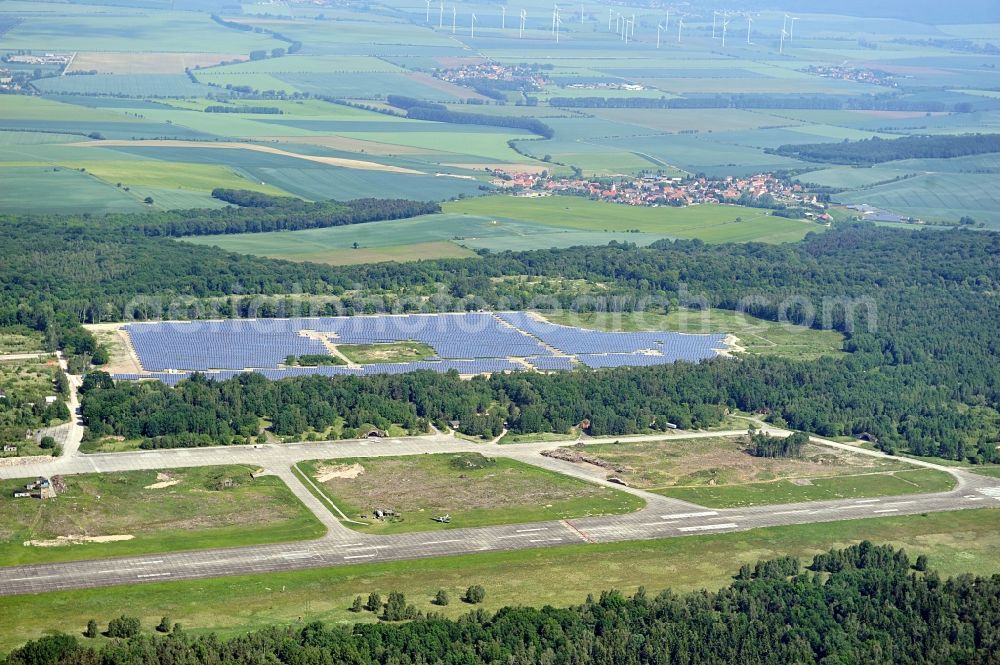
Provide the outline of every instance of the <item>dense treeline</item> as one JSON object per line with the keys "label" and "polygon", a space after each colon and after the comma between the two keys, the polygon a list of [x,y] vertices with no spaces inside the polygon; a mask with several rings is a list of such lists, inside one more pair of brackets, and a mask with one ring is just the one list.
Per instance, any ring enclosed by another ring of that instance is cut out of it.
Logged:
{"label": "dense treeline", "polygon": [[1000,152],[1000,134],[971,134],[958,136],[910,136],[887,140],[877,137],[856,141],[845,141],[837,143],[787,144],[772,150],[776,154],[808,161],[861,166],[868,166],[896,160],[936,158],[950,158]]}
{"label": "dense treeline", "polygon": [[750,93],[737,93],[728,95],[690,95],[682,98],[652,97],[553,97],[549,99],[549,106],[564,108],[621,108],[662,109],[700,109],[723,108],[752,109],[865,110],[941,112],[949,110],[943,102],[937,100],[909,99],[883,95],[877,96],[845,97],[833,95],[814,95],[780,94],[759,95]]}
{"label": "dense treeline", "polygon": [[264,106],[238,106],[216,105],[212,105],[205,108],[203,112],[210,113],[236,113],[259,114],[283,114],[281,108]]}
{"label": "dense treeline", "polygon": [[[730,585],[718,591],[677,594],[667,590],[653,597],[641,588],[630,598],[612,589],[571,608],[506,607],[493,614],[479,609],[454,620],[412,611],[385,611],[382,623],[326,626],[316,621],[299,628],[277,626],[223,640],[214,635],[189,635],[176,626],[169,636],[136,635],[111,641],[98,649],[66,634],[48,635],[10,653],[5,665],[99,665],[205,663],[319,665],[515,663],[621,665],[821,663],[827,665],[887,662],[921,664],[995,662],[1000,649],[1000,576],[941,578],[935,571],[919,572],[903,551],[866,542],[816,557],[810,570],[801,571],[798,560],[786,557],[745,567]],[[405,597],[395,593],[396,609],[405,605]],[[391,620],[415,616],[404,624]]]}
{"label": "dense treeline", "polygon": [[445,105],[429,103],[412,98],[399,95],[388,95],[387,102],[391,105],[405,110],[407,118],[456,124],[474,124],[526,130],[546,139],[551,139],[554,135],[554,130],[547,124],[536,118],[517,116],[504,116],[451,111]]}
{"label": "dense treeline", "polygon": [[198,235],[245,233],[300,230],[398,219],[441,212],[440,205],[434,202],[416,201],[404,199],[381,199],[369,198],[346,201],[329,201],[307,202],[291,197],[278,197],[245,190],[217,189],[212,191],[212,196],[239,207],[154,212],[142,214],[109,215],[101,220],[105,231],[114,228],[153,237],[162,236],[178,237]]}
{"label": "dense treeline", "polygon": [[[622,310],[687,306],[741,309],[756,316],[836,329],[847,334],[844,356],[805,361],[774,357],[722,360],[682,369],[658,368],[622,371],[641,381],[674,381],[673,372],[686,372],[687,385],[678,394],[682,403],[761,412],[776,424],[827,436],[872,433],[884,448],[984,462],[995,458],[1000,397],[1000,312],[994,298],[1000,284],[1000,234],[965,231],[900,232],[863,225],[842,226],[792,245],[705,245],[696,241],[659,242],[648,248],[621,245],[485,255],[480,258],[338,267],[265,260],[149,237],[122,222],[23,217],[0,223],[0,325],[22,324],[44,331],[49,324],[139,318],[356,314],[380,311],[435,311],[550,306]],[[531,411],[513,420],[524,431],[574,421],[581,410],[541,417],[533,427]],[[322,295],[323,305],[306,311],[292,309],[304,299],[283,296],[295,293]],[[584,374],[597,391],[614,384],[615,372]],[[579,283],[602,283],[599,295],[580,299]],[[478,383],[455,383],[463,389],[477,395]],[[546,394],[543,401],[562,405],[560,396]],[[538,390],[562,384],[539,379]],[[408,395],[388,392],[394,400],[410,400]]]}
{"label": "dense treeline", "polygon": [[513,433],[564,432],[588,418],[592,434],[625,434],[666,428],[668,422],[684,427],[707,427],[720,422],[723,412],[719,391],[690,364],[678,364],[658,372],[608,371],[597,375],[587,372],[501,375],[464,381],[456,373],[442,374],[427,371],[372,377],[299,377],[273,382],[251,373],[217,383],[197,375],[173,389],[156,382],[114,384],[104,373],[92,372],[84,383],[82,412],[92,438],[110,435],[149,439],[148,447],[206,445],[210,441],[223,444],[243,443],[259,434],[259,418],[271,419],[275,434],[294,437],[310,430],[323,432],[342,417],[349,437],[371,425],[384,430],[395,423],[413,432],[426,432],[429,421],[444,429],[450,421],[460,420],[460,432],[473,435],[497,435],[505,422]]}

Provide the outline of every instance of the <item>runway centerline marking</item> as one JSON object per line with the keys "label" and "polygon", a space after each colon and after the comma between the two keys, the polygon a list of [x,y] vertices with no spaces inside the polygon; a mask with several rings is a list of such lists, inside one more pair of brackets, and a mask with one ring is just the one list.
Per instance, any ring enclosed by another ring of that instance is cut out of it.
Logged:
{"label": "runway centerline marking", "polygon": [[137,575],[137,578],[141,579],[145,578],[149,578],[164,577],[169,576],[173,573],[167,572],[163,572],[159,573],[155,573],[141,574]]}
{"label": "runway centerline marking", "polygon": [[890,513],[895,512],[899,512],[899,508],[891,508],[887,509],[874,510],[872,514]]}
{"label": "runway centerline marking", "polygon": [[706,517],[718,515],[718,511],[704,511],[700,512],[681,513],[669,515],[661,515],[661,519],[667,520],[684,519],[700,517]]}
{"label": "runway centerline marking", "polygon": [[342,557],[346,560],[364,558],[372,558],[378,555],[376,553],[369,553],[371,554],[349,555]]}
{"label": "runway centerline marking", "polygon": [[682,527],[678,527],[678,530],[683,532],[704,531],[721,529],[734,528],[738,526],[736,523],[723,523],[721,524],[714,524]]}

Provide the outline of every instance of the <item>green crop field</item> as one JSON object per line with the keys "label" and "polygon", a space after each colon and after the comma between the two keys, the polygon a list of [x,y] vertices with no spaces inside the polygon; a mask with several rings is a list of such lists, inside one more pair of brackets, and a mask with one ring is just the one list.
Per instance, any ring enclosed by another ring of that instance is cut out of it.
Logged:
{"label": "green crop field", "polygon": [[27,213],[33,212],[72,213],[82,210],[101,212],[129,212],[143,209],[143,204],[128,194],[86,173],[65,168],[0,166],[0,178],[3,182],[0,192],[0,211]]}
{"label": "green crop field", "polygon": [[814,359],[821,356],[837,356],[842,354],[844,336],[837,331],[815,329],[783,322],[768,321],[740,312],[715,308],[696,310],[677,308],[666,314],[654,312],[608,313],[562,311],[557,313],[541,313],[548,320],[557,324],[612,331],[666,330],[691,334],[724,333],[735,335],[745,352],[752,355],[771,355],[802,359]]}
{"label": "green crop field", "polygon": [[996,176],[992,174],[963,174],[936,173],[920,175],[897,183],[880,185],[864,190],[847,192],[834,197],[841,203],[864,203],[889,209],[904,214],[917,216],[925,219],[955,222],[963,215],[970,215],[978,221],[987,222],[992,228],[1000,228],[1000,194],[993,185]]}
{"label": "green crop field", "polygon": [[655,208],[628,206],[594,201],[577,197],[561,197],[521,198],[503,196],[472,199],[446,203],[443,209],[450,213],[507,219],[591,231],[627,231],[635,229],[644,232],[661,234],[682,238],[699,238],[708,242],[741,242],[754,241],[783,242],[801,239],[808,232],[822,230],[816,223],[773,217],[765,210],[723,205],[701,205],[682,208],[664,207]]}
{"label": "green crop field", "polygon": [[144,98],[169,97],[188,97],[201,96],[212,91],[208,88],[192,82],[185,74],[135,74],[121,75],[97,74],[65,76],[40,80],[35,86],[45,92],[57,93],[107,95],[115,95]]}
{"label": "green crop field", "polygon": [[339,622],[375,621],[371,613],[353,614],[348,609],[356,595],[400,591],[420,609],[457,617],[469,611],[469,606],[456,601],[442,608],[430,602],[441,587],[455,599],[471,584],[483,584],[487,594],[482,607],[489,611],[505,606],[564,606],[582,602],[587,594],[614,588],[630,594],[643,585],[652,595],[667,587],[679,592],[727,586],[742,564],[789,554],[806,561],[818,553],[868,540],[904,548],[910,557],[928,554],[931,567],[946,576],[968,573],[987,575],[1000,573],[1000,509],[983,509],[768,528],[744,532],[647,541],[487,553],[301,571],[82,590],[0,598],[0,652],[55,630],[78,634],[92,617],[102,625],[128,607],[128,613],[140,617],[147,631],[166,614],[194,635],[212,630],[228,637],[275,624],[290,625],[316,620]]}
{"label": "green crop field", "polygon": [[[635,496],[512,460],[487,458],[475,453],[427,455],[417,457],[344,459],[301,463],[299,467],[350,520],[347,526],[373,533],[395,533],[505,524],[513,524],[598,515],[620,514],[639,510],[645,503]],[[377,519],[372,514],[376,509],[396,511],[400,517]],[[439,523],[433,518],[448,514],[451,523]]]}
{"label": "green crop field", "polygon": [[254,467],[224,466],[216,467],[63,476],[55,499],[11,498],[14,489],[25,485],[26,479],[0,482],[0,560],[5,565],[29,564],[161,552],[300,540],[320,537],[325,529],[276,476],[250,477]]}

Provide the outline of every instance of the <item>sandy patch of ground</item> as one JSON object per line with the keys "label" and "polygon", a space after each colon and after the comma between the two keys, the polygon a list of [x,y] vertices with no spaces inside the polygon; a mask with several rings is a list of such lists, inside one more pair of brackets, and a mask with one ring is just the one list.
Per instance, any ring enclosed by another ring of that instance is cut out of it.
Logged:
{"label": "sandy patch of ground", "polygon": [[182,479],[177,479],[166,473],[159,472],[156,477],[158,482],[145,486],[144,489],[160,489],[176,485],[180,483]]}
{"label": "sandy patch of ground", "polygon": [[125,52],[78,52],[67,72],[96,70],[100,73],[121,74],[183,74],[186,68],[206,67],[216,65],[224,61],[247,60],[245,54],[194,53],[146,52],[133,53]]}
{"label": "sandy patch of ground", "polygon": [[318,465],[316,472],[316,478],[321,484],[337,478],[344,479],[352,479],[356,478],[364,473],[364,467],[359,463],[355,463],[348,465]]}
{"label": "sandy patch of ground", "polygon": [[407,174],[422,174],[422,171],[367,161],[343,158],[299,154],[270,146],[233,142],[207,142],[176,140],[144,140],[140,141],[122,140],[103,140],[101,141],[89,141],[67,144],[72,146],[83,147],[99,147],[132,146],[140,145],[146,147],[183,147],[233,149],[239,149],[278,155],[339,167],[361,170],[367,170]]}
{"label": "sandy patch of ground", "polygon": [[54,539],[46,540],[31,540],[23,542],[24,546],[43,547],[56,547],[95,543],[101,543],[118,542],[132,540],[135,536],[127,534],[119,535],[95,536],[74,535],[68,536],[60,536]]}
{"label": "sandy patch of ground", "polygon": [[746,347],[742,346],[739,338],[734,335],[730,334],[723,339],[726,349],[716,351],[719,356],[732,357],[737,353],[743,353],[747,351]]}

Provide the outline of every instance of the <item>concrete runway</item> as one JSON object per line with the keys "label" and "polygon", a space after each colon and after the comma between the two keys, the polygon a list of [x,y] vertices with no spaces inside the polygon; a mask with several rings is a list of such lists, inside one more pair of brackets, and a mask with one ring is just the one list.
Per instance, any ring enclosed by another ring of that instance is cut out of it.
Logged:
{"label": "concrete runway", "polygon": [[[958,479],[954,490],[942,493],[866,499],[851,499],[735,509],[710,509],[636,489],[612,485],[587,467],[540,456],[541,451],[574,442],[500,445],[495,443],[478,444],[439,434],[381,440],[184,449],[89,455],[75,454],[35,464],[0,468],[0,478],[234,464],[256,464],[281,477],[329,529],[325,537],[312,541],[0,568],[0,596],[62,590],[294,570],[470,553],[676,537],[746,530],[763,527],[947,511],[995,506],[1000,499],[1000,480],[922,461],[899,458],[916,466],[944,470]],[[485,455],[507,457],[635,494],[646,500],[645,509],[625,515],[488,527],[444,529],[432,532],[375,536],[349,530],[293,474],[290,467],[303,460],[367,456],[397,456],[474,450]],[[590,442],[700,438],[742,434],[745,430],[722,432],[671,433],[645,437],[618,437]],[[879,457],[883,454],[813,437],[815,443]],[[768,428],[774,434],[785,434],[783,430]]]}

